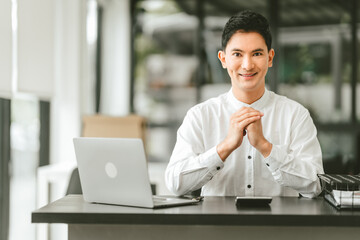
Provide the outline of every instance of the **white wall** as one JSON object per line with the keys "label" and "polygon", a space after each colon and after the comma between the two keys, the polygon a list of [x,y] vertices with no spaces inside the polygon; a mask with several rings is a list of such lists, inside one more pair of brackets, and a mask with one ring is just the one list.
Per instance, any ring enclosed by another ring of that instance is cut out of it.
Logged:
{"label": "white wall", "polygon": [[[89,92],[94,90],[94,80],[91,76],[92,65],[88,60],[89,56],[86,38],[86,11],[87,1],[56,0],[55,49],[55,74],[54,93],[52,98],[51,121],[51,163],[66,161],[75,161],[75,157],[71,138],[81,135],[81,117],[85,114],[94,114],[95,108],[95,92]],[[103,17],[102,72],[101,114],[121,116],[129,114],[130,68],[130,25],[129,0],[108,0],[101,3],[104,9]]]}
{"label": "white wall", "polygon": [[55,50],[54,46],[55,40],[54,29],[56,12],[55,5],[56,1],[42,0],[18,0],[18,6],[18,74],[17,91],[34,94],[42,98],[50,99],[53,94],[54,72],[54,57]]}
{"label": "white wall", "polygon": [[130,39],[131,35],[130,24],[130,0],[109,0],[107,1],[103,1],[104,14],[103,23],[103,33],[102,46],[103,50],[102,59],[102,77],[101,102],[100,111],[104,114],[118,116],[128,115],[129,111],[129,107],[130,85],[129,81],[130,77]]}
{"label": "white wall", "polygon": [[[83,114],[93,114],[95,110],[95,97],[94,80],[91,76],[92,68],[86,40],[86,8],[88,0],[17,0],[18,6],[17,17],[18,22],[17,43],[12,49],[11,10],[11,0],[0,0],[0,97],[11,97],[12,89],[12,78],[17,81],[15,92],[26,93],[51,102],[50,159],[51,166],[48,166],[51,171],[42,168],[42,179],[38,174],[38,179],[46,188],[51,184],[51,201],[64,195],[67,178],[64,169],[70,169],[75,163],[75,157],[72,139],[81,135],[81,118]],[[103,81],[102,95],[103,114],[124,115],[128,113],[129,103],[130,49],[130,27],[129,0],[104,0],[104,30],[102,63]],[[51,225],[51,239],[66,239],[66,225]],[[47,239],[48,226],[44,225],[38,225],[37,238]],[[49,192],[43,191],[38,187],[38,201],[43,194],[47,200]],[[16,54],[15,59],[18,66],[12,67],[12,54]],[[12,69],[18,70],[12,77]]]}
{"label": "white wall", "polygon": [[[75,1],[67,0],[18,0],[18,78],[16,91],[34,94],[42,99],[49,100],[51,104],[51,163],[66,161],[75,162],[75,157],[71,138],[81,135],[81,118],[83,114],[93,114],[95,110],[95,96],[94,81],[91,77],[90,70],[95,67],[88,60],[89,56],[86,39],[86,14],[87,0],[79,0]],[[101,2],[103,9],[102,68],[101,114],[122,116],[129,114],[130,42],[130,23],[129,0],[105,0]],[[1,52],[0,63],[3,70],[0,77],[6,79],[11,77],[11,49],[10,6],[11,0],[5,1],[4,8],[0,8],[1,14],[1,28],[10,34],[0,38],[0,50],[4,45],[4,56]],[[11,90],[11,81],[0,81],[4,89]]]}
{"label": "white wall", "polygon": [[84,46],[84,36],[85,32],[84,25],[85,21],[84,11],[86,0],[75,1],[69,0],[53,0],[56,4],[56,13],[54,25],[55,33],[55,67],[54,90],[51,100],[51,163],[66,161],[75,161],[75,159],[72,142],[73,137],[79,136],[81,127],[80,124],[80,104],[81,94],[80,83],[82,79],[82,65],[81,63]]}
{"label": "white wall", "polygon": [[11,41],[12,41],[11,18],[11,0],[0,0],[0,31],[1,35],[0,40],[0,97],[10,97],[12,88],[11,80],[12,74],[11,76],[12,68],[12,46]]}

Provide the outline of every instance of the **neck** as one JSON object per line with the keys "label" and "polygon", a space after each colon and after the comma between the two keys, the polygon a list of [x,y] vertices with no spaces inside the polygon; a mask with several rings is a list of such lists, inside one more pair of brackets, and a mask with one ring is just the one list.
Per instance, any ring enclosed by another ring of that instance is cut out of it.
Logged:
{"label": "neck", "polygon": [[265,92],[265,88],[261,89],[261,91],[236,91],[235,87],[234,89],[233,87],[232,91],[236,99],[242,102],[250,105],[251,104],[255,102],[261,98]]}

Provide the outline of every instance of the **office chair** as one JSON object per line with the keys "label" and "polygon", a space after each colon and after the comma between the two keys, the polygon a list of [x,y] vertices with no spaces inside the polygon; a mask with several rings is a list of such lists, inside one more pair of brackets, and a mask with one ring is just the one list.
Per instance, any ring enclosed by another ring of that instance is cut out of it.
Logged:
{"label": "office chair", "polygon": [[71,174],[68,187],[66,193],[66,195],[73,194],[82,194],[82,189],[80,181],[78,168],[75,168]]}

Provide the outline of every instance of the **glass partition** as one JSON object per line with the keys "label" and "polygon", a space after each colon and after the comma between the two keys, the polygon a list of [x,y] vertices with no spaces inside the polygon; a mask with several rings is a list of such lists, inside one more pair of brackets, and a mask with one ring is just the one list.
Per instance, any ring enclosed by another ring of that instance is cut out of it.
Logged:
{"label": "glass partition", "polygon": [[[314,0],[298,1],[294,0],[218,1],[203,0],[199,1],[137,1],[134,26],[135,32],[135,88],[134,92],[135,112],[148,117],[150,129],[149,134],[150,152],[154,159],[167,162],[176,139],[176,131],[186,112],[191,106],[229,90],[230,81],[226,71],[221,66],[216,54],[220,48],[222,28],[230,16],[244,9],[250,9],[261,13],[270,21],[273,34],[273,45],[275,49],[275,66],[269,70],[266,81],[268,89],[297,101],[308,109],[318,129],[319,139],[324,155],[324,164],[330,163],[336,155],[339,162],[352,162],[348,164],[342,164],[342,171],[355,172],[359,170],[357,165],[359,138],[357,137],[360,126],[354,120],[354,112],[360,116],[360,99],[353,96],[357,88],[351,79],[358,79],[356,70],[359,61],[354,65],[353,56],[358,56],[356,47],[359,42],[354,43],[354,25],[352,21],[354,14],[353,7],[354,1],[325,0],[321,1]],[[357,6],[356,15],[360,11]]]}
{"label": "glass partition", "polygon": [[147,152],[151,161],[167,161],[170,155],[176,139],[176,131],[185,115],[187,110],[196,103],[195,75],[198,64],[198,60],[195,54],[195,39],[198,22],[197,18],[184,12],[175,1],[138,1],[135,7],[135,21],[134,25],[135,33],[134,52],[135,50],[135,79],[134,104],[136,113],[146,117],[148,121],[149,130],[148,131]]}

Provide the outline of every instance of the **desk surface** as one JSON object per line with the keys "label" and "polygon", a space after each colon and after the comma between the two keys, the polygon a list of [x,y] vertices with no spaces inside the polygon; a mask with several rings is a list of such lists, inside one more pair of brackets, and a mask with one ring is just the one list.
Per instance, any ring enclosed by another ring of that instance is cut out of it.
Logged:
{"label": "desk surface", "polygon": [[329,226],[360,227],[360,211],[355,211],[347,210],[339,211],[330,205],[322,198],[311,199],[292,197],[275,197],[268,208],[236,208],[234,197],[205,197],[203,202],[195,205],[158,209],[149,209],[88,203],[84,201],[82,195],[69,195],[32,212],[32,223],[55,223],[78,224],[132,224],[187,225],[228,225],[251,226]]}

